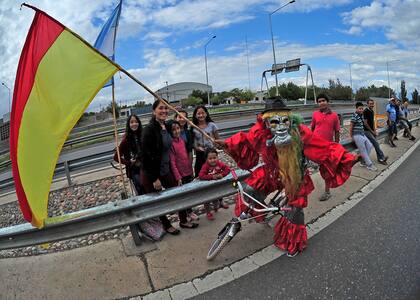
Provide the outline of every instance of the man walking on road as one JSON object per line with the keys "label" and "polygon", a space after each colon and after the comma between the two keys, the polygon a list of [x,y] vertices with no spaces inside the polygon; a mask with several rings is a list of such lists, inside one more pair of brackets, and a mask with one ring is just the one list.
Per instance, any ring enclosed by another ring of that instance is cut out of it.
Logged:
{"label": "man walking on road", "polygon": [[[327,95],[323,94],[319,94],[316,100],[319,106],[319,111],[314,111],[311,124],[311,129],[315,135],[322,137],[327,141],[339,143],[340,137],[340,124],[339,119],[337,113],[331,111],[329,103],[329,99]],[[330,187],[329,183],[325,180],[325,190],[324,194],[320,197],[319,201],[324,201],[328,200],[331,196],[330,191]],[[327,171],[321,165],[320,170],[321,175],[326,174]],[[325,178],[324,176],[321,177]]]}
{"label": "man walking on road", "polygon": [[372,144],[375,149],[377,156],[378,162],[386,166],[388,157],[384,155],[383,151],[382,151],[378,142],[376,139],[377,133],[374,120],[374,104],[375,106],[374,100],[368,98],[367,103],[367,108],[363,111],[363,115],[364,131],[365,135]]}

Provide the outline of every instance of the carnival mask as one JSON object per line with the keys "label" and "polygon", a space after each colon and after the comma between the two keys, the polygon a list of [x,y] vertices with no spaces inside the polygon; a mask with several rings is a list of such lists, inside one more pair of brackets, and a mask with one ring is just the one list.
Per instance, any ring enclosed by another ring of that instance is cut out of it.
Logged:
{"label": "carnival mask", "polygon": [[266,125],[270,130],[273,136],[272,139],[266,140],[266,144],[269,148],[273,144],[278,148],[291,144],[292,138],[290,134],[290,120],[288,115],[276,115],[266,119]]}

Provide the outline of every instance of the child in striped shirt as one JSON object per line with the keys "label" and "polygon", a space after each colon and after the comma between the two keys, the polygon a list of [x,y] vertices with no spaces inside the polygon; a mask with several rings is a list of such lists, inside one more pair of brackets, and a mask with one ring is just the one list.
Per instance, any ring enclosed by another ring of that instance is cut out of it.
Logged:
{"label": "child in striped shirt", "polygon": [[355,113],[351,116],[350,131],[350,135],[352,139],[355,143],[363,159],[365,165],[368,170],[372,171],[376,171],[377,169],[371,160],[369,156],[373,146],[372,144],[366,136],[364,132],[363,119],[363,112],[364,108],[363,103],[357,101],[356,105],[356,109]]}

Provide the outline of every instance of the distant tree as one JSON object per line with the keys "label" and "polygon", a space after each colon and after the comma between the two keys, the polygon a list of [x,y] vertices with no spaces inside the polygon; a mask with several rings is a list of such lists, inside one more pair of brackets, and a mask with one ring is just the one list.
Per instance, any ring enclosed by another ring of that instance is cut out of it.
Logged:
{"label": "distant tree", "polygon": [[182,99],[181,102],[182,102],[184,106],[195,106],[203,103],[203,99],[202,99],[198,97],[191,96],[186,99]]}
{"label": "distant tree", "polygon": [[[103,110],[104,111],[112,114],[113,112],[113,107],[112,109],[113,104],[112,100]],[[115,108],[116,115],[117,120],[118,119],[120,115],[120,111],[121,107],[120,107],[117,102]]]}
{"label": "distant tree", "polygon": [[207,103],[207,92],[206,92],[199,90],[193,90],[190,96],[197,98],[203,99],[201,100],[205,103]]}
{"label": "distant tree", "polygon": [[412,103],[416,104],[420,104],[420,100],[418,91],[416,90],[418,89],[414,89],[414,91],[412,93]]}
{"label": "distant tree", "polygon": [[407,100],[408,100],[407,95],[406,85],[404,80],[401,80],[401,90],[400,97],[402,101]]}
{"label": "distant tree", "polygon": [[[385,86],[377,87],[374,85],[372,85],[368,87],[362,87],[357,90],[356,95],[356,100],[358,101],[362,101],[366,100],[370,97],[377,97],[388,98],[389,96],[389,91],[388,87]],[[391,96],[392,94],[393,96],[394,92],[391,88]]]}
{"label": "distant tree", "polygon": [[352,91],[350,86],[344,86],[340,81],[338,77],[336,81],[329,79],[329,86],[328,93],[331,98],[331,100],[351,100]]}
{"label": "distant tree", "polygon": [[140,108],[146,106],[146,105],[145,101],[138,101],[132,106],[135,108]]}

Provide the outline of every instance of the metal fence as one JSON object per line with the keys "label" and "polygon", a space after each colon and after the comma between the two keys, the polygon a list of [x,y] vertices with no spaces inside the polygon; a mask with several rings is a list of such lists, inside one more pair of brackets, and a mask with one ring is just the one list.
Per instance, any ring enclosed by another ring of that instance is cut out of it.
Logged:
{"label": "metal fence", "polygon": [[[43,229],[37,229],[28,224],[23,224],[0,229],[0,250],[29,246],[73,238],[84,235],[113,229],[118,227],[130,225],[162,215],[178,211],[236,193],[231,184],[233,178],[229,175],[223,179],[215,181],[196,181],[180,187],[174,188],[158,193],[153,193],[122,200],[64,215],[50,218]],[[348,139],[341,142],[349,151],[354,149],[353,143]],[[240,170],[236,172],[242,181],[250,174],[246,171]],[[379,129],[379,138],[384,138],[387,134],[386,129]],[[420,117],[410,120],[418,125]]]}
{"label": "metal fence", "polygon": [[[71,172],[79,171],[87,168],[107,163],[113,161],[114,151],[114,147],[111,146],[110,149],[100,152],[92,153],[87,156],[78,158],[71,160],[61,162],[56,165],[54,176],[65,175],[68,180],[68,184],[71,185]],[[249,125],[226,128],[219,131],[221,138],[226,138],[239,131],[246,130],[250,128],[252,124],[247,124]],[[14,185],[13,179],[10,174],[10,176],[0,181],[0,190],[11,189]],[[9,160],[0,164],[0,168],[4,168],[11,165],[11,161]],[[347,113],[340,115],[340,120],[347,119],[351,116],[351,113]],[[114,131],[109,131],[111,132],[99,133],[91,136],[90,137],[94,136],[112,135]],[[308,124],[311,120],[311,116],[304,119],[305,124]],[[85,139],[90,138],[88,137],[83,137],[79,139]],[[236,116],[238,113],[236,111]],[[122,129],[119,131],[123,131]]]}

